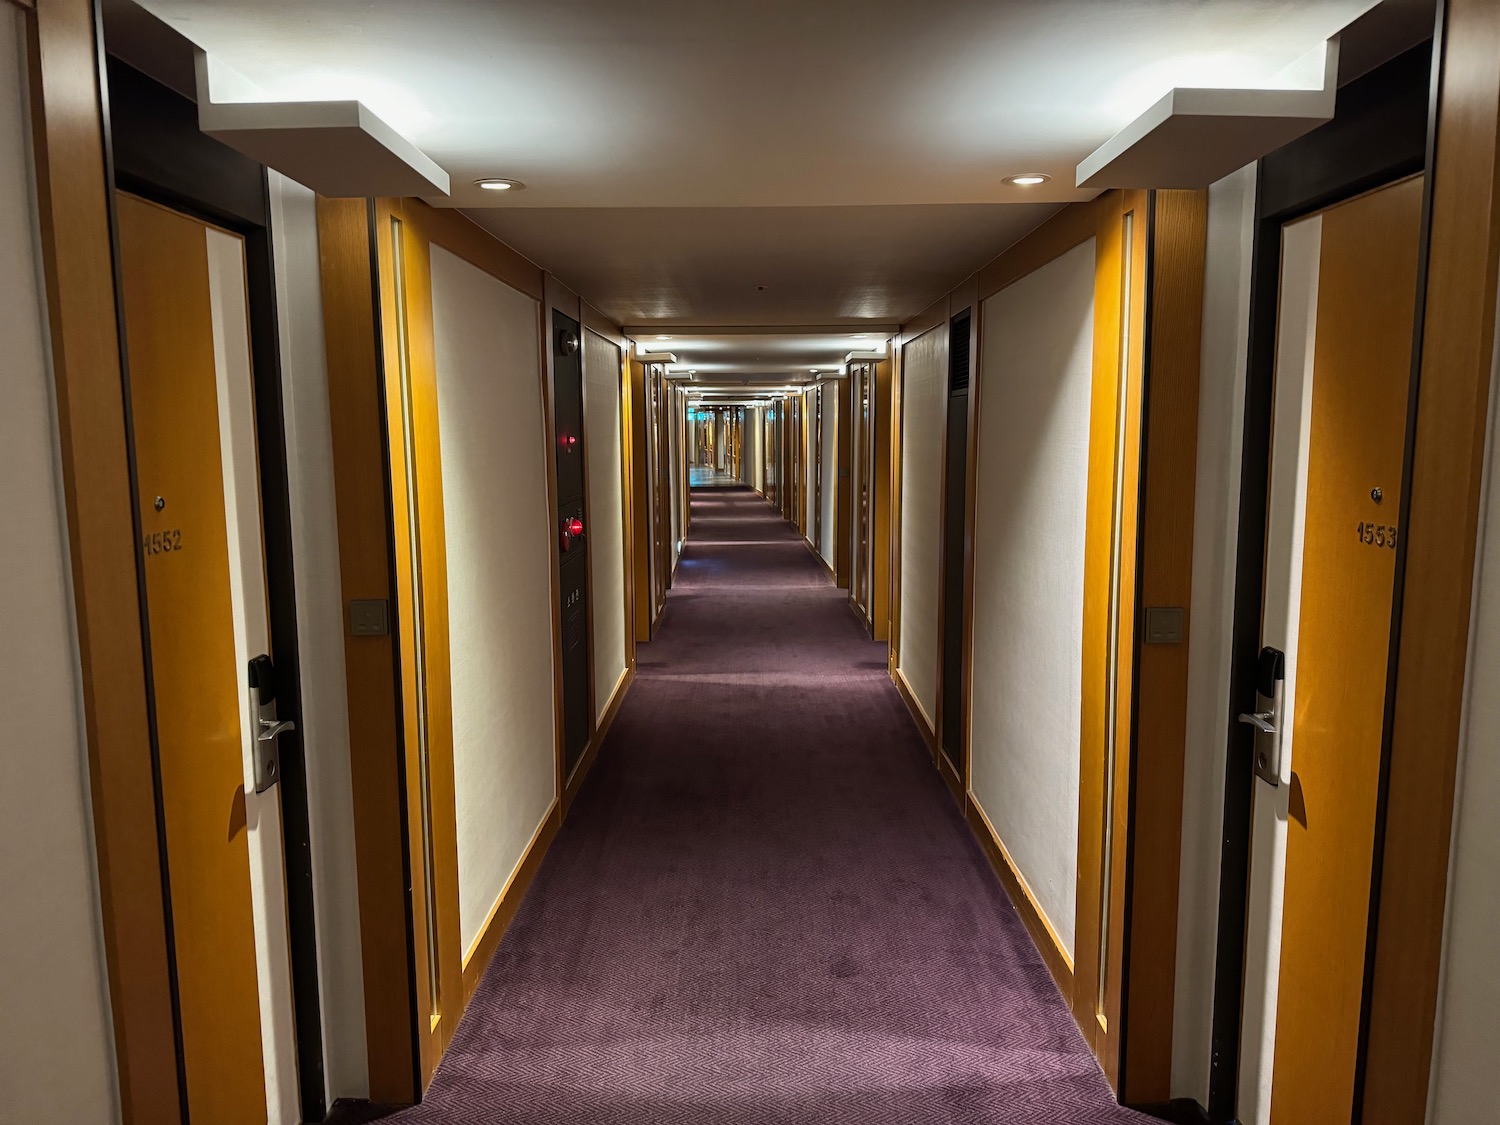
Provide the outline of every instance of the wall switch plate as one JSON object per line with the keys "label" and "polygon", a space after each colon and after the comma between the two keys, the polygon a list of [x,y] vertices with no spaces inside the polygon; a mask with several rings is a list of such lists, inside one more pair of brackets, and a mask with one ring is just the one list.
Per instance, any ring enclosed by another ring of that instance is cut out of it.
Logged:
{"label": "wall switch plate", "polygon": [[355,599],[350,601],[350,633],[355,636],[386,636],[390,633],[388,601],[381,599]]}
{"label": "wall switch plate", "polygon": [[1179,644],[1183,642],[1185,612],[1182,607],[1147,607],[1145,611],[1145,644]]}

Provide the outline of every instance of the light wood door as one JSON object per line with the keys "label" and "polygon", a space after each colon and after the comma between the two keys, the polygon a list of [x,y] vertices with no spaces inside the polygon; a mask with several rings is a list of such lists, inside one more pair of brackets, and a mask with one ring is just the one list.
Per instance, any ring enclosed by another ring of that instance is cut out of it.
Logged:
{"label": "light wood door", "polygon": [[[1285,864],[1269,1119],[1279,1125],[1346,1125],[1351,1120],[1363,993],[1390,629],[1418,264],[1422,182],[1413,178],[1336,206],[1317,217],[1315,290],[1307,293],[1304,307],[1316,310],[1302,347],[1284,347],[1278,358],[1278,395],[1301,384],[1303,425],[1289,424],[1297,405],[1279,402],[1273,472],[1305,473],[1305,480],[1272,480],[1272,496],[1301,508],[1300,572],[1288,558],[1268,558],[1268,573],[1292,574],[1285,611],[1266,615],[1297,623],[1286,638],[1289,721],[1284,721]],[[1287,554],[1296,552],[1296,534],[1281,538]],[[1283,306],[1283,327],[1291,332],[1293,314]]]}
{"label": "light wood door", "polygon": [[[234,341],[216,340],[207,227],[191,218],[130,197],[119,198],[119,230],[133,432],[142,526],[151,665],[177,990],[190,1120],[215,1125],[265,1125],[267,1116],[244,762],[246,671],[238,658],[231,568],[241,564],[230,544],[216,349]],[[263,612],[266,590],[257,591]]]}

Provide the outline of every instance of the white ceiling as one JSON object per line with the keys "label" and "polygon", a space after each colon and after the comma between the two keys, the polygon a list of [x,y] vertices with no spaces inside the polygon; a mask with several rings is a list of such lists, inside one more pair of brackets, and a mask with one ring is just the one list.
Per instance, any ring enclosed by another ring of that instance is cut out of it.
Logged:
{"label": "white ceiling", "polygon": [[806,206],[984,203],[1023,196],[999,183],[1007,174],[1038,169],[1054,176],[1042,199],[1079,199],[1071,176],[1077,162],[1176,85],[1273,86],[1278,73],[1374,5],[1370,0],[635,0],[145,0],[145,6],[277,99],[358,98],[451,173],[459,206],[492,205],[495,194],[458,186],[487,175],[520,179],[530,188],[504,200],[506,207],[637,207]]}
{"label": "white ceiling", "polygon": [[753,332],[677,330],[666,340],[659,331],[630,331],[639,351],[674,354],[678,361],[668,369],[672,374],[688,378],[696,390],[714,387],[733,389],[810,382],[841,373],[845,358],[852,352],[885,351],[891,334],[889,328],[855,326],[848,330],[811,332]]}
{"label": "white ceiling", "polygon": [[499,209],[469,211],[476,221],[557,276],[620,324],[783,325],[906,320],[1053,213],[1058,205],[1029,203],[832,207]]}
{"label": "white ceiling", "polygon": [[[1066,202],[1093,195],[1072,187],[1076,164],[1175,85],[1274,87],[1281,72],[1373,6],[1373,0],[630,0],[140,0],[145,7],[276,99],[360,99],[451,174],[455,204],[624,324],[740,326],[899,322],[912,316]],[[486,175],[524,180],[522,192],[481,192],[471,182]],[[1024,171],[1048,172],[1053,181],[1033,190],[1007,186],[1002,177]],[[723,360],[746,371],[757,362],[747,344]]]}

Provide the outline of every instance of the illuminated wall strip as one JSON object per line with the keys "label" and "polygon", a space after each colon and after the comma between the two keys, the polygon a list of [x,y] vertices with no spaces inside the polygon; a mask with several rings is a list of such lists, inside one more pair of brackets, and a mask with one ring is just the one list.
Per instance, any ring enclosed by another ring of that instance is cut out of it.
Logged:
{"label": "illuminated wall strip", "polygon": [[407,316],[407,300],[402,225],[399,219],[391,219],[393,273],[396,299],[396,321],[402,428],[402,450],[407,500],[407,531],[411,565],[412,641],[415,688],[422,855],[424,876],[423,917],[427,938],[427,974],[432,1006],[430,1017],[435,1024],[440,1012],[437,921],[433,840],[433,827],[424,617],[425,613],[413,398]]}
{"label": "illuminated wall strip", "polygon": [[1124,514],[1128,418],[1132,405],[1129,398],[1132,307],[1132,265],[1134,212],[1127,212],[1122,219],[1120,334],[1113,475],[1113,498],[1109,577],[1106,691],[1105,762],[1101,888],[1096,1014],[1102,1023],[1106,1017],[1105,1000],[1107,992],[1110,943],[1110,909],[1112,890],[1113,845],[1118,711],[1120,613],[1123,521]]}

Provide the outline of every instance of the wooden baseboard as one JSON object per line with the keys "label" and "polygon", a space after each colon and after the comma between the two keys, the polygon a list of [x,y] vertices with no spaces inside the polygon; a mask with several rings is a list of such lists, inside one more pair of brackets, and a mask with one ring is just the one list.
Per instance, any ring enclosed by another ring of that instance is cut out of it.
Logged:
{"label": "wooden baseboard", "polygon": [[987,855],[1009,897],[1020,915],[1062,995],[1071,1008],[1073,993],[1073,963],[1025,880],[1017,868],[978,801],[971,798],[967,802],[966,815],[971,828]]}
{"label": "wooden baseboard", "polygon": [[620,709],[626,695],[634,680],[635,669],[632,664],[624,670],[616,684],[605,712],[594,732],[583,755],[567,780],[563,797],[563,815],[565,816],[581,788]]}
{"label": "wooden baseboard", "polygon": [[969,801],[962,779],[948,757],[939,746],[935,756],[935,763],[938,771],[946,783],[953,797],[961,809],[965,809]]}
{"label": "wooden baseboard", "polygon": [[804,536],[802,541],[812,554],[815,560],[830,579],[836,581],[835,575],[831,566],[822,556],[816,545],[808,537]]}
{"label": "wooden baseboard", "polygon": [[937,754],[936,736],[933,724],[916,698],[900,667],[892,669],[892,676],[899,693],[905,702],[930,753]]}
{"label": "wooden baseboard", "polygon": [[527,891],[562,821],[562,803],[554,800],[547,814],[538,826],[519,863],[491,909],[479,934],[464,957],[462,973],[464,1001],[466,1007]]}

